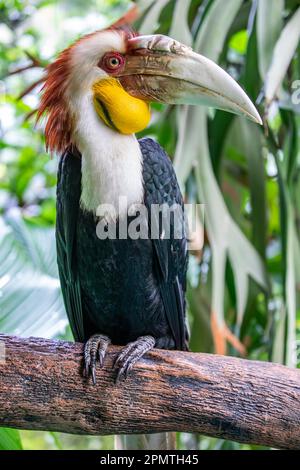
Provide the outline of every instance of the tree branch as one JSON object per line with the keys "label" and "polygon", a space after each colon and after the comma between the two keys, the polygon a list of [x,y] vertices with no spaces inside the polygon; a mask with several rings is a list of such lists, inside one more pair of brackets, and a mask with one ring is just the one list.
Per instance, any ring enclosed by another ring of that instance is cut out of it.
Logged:
{"label": "tree branch", "polygon": [[105,435],[112,434],[147,433],[169,431],[193,432],[243,442],[288,449],[300,449],[300,371],[290,369],[280,365],[202,354],[162,351],[157,350],[149,354],[135,366],[127,381],[117,386],[114,381],[115,373],[112,369],[113,360],[120,347],[111,347],[103,370],[97,369],[97,385],[93,387],[92,382],[82,378],[82,345],[41,339],[23,339],[1,335],[2,347],[6,354],[5,360],[0,360],[0,425],[24,429],[59,431],[68,433]]}

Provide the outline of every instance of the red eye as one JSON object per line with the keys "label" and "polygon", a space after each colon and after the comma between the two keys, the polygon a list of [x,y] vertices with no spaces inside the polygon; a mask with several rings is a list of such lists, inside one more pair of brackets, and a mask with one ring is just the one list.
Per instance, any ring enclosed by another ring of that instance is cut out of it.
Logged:
{"label": "red eye", "polygon": [[124,56],[118,53],[114,52],[110,53],[108,53],[104,55],[99,64],[100,68],[101,68],[110,73],[114,73],[118,72],[123,68],[125,63],[125,59]]}

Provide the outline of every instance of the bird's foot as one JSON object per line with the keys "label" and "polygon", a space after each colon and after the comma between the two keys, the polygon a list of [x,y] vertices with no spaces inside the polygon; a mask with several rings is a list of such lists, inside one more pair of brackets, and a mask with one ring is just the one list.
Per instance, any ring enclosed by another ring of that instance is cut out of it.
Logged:
{"label": "bird's foot", "polygon": [[118,384],[118,382],[127,378],[128,374],[136,362],[140,359],[149,351],[154,348],[155,344],[155,339],[151,336],[144,336],[139,338],[134,342],[129,343],[123,350],[117,358],[113,367],[118,370],[116,381]]}
{"label": "bird's foot", "polygon": [[111,341],[107,336],[96,334],[91,337],[86,343],[84,349],[84,376],[88,378],[90,373],[91,373],[92,378],[94,386],[96,383],[96,362],[98,357],[101,369],[103,366],[104,360],[108,346],[110,345]]}

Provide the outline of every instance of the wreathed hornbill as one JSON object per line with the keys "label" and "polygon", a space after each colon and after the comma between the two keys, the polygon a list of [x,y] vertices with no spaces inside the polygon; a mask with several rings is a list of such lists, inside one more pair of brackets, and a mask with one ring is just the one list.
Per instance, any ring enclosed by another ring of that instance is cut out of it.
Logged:
{"label": "wreathed hornbill", "polygon": [[[185,322],[185,299],[187,260],[187,242],[185,236],[164,238],[162,232],[157,238],[133,239],[120,237],[99,239],[96,228],[99,205],[113,206],[116,212],[110,215],[117,227],[128,214],[128,209],[143,203],[149,210],[153,204],[183,205],[182,197],[171,162],[162,148],[151,139],[136,140],[135,134],[145,129],[150,121],[150,102],[177,104],[203,104],[246,116],[256,122],[261,120],[253,104],[237,83],[216,64],[173,39],[162,35],[140,36],[128,28],[110,28],[84,37],[62,52],[48,68],[39,111],[39,118],[47,113],[45,132],[47,148],[61,155],[58,174],[56,235],[59,272],[64,300],[72,331],[76,341],[85,342],[85,373],[96,380],[96,361],[102,366],[107,348],[110,342],[125,346],[115,364],[119,378],[124,378],[137,360],[152,348],[187,350],[188,337]],[[126,199],[126,204],[119,205],[120,198]]]}

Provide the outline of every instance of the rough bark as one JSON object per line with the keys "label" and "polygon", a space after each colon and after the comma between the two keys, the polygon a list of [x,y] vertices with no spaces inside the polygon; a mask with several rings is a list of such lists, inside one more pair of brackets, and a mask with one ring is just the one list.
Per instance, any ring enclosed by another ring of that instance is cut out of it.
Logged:
{"label": "rough bark", "polygon": [[194,432],[236,441],[287,449],[300,449],[300,371],[290,369],[280,365],[211,355],[163,351],[153,351],[137,364],[126,382],[115,385],[115,373],[112,369],[113,360],[120,349],[116,347],[110,348],[103,370],[97,368],[97,386],[82,377],[82,345],[41,339],[23,339],[0,335],[0,339],[5,345],[6,357],[0,361],[0,425],[24,429],[62,431],[67,433],[107,435],[112,434],[146,433],[171,431]]}

